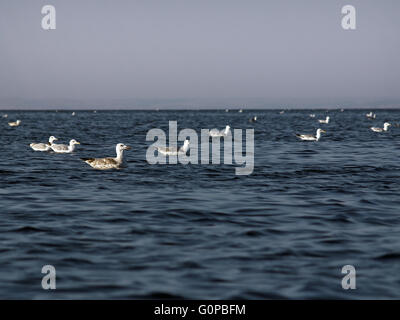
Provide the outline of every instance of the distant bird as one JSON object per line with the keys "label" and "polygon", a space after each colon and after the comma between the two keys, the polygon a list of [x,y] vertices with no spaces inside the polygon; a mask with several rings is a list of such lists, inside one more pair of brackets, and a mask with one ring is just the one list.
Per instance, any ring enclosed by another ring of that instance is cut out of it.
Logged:
{"label": "distant bird", "polygon": [[286,112],[283,110],[279,112],[281,113],[279,114],[284,114]]}
{"label": "distant bird", "polygon": [[311,114],[309,115],[311,118],[315,118],[315,114]]}
{"label": "distant bird", "polygon": [[225,112],[229,112],[229,109],[225,109]]}
{"label": "distant bird", "polygon": [[59,140],[53,136],[51,136],[48,143],[31,143],[30,146],[34,151],[39,151],[43,152],[48,151],[51,149],[51,146],[54,141]]}
{"label": "distant bird", "polygon": [[319,120],[319,123],[326,124],[328,124],[330,119],[330,118],[328,115],[325,120]]}
{"label": "distant bird", "polygon": [[76,113],[74,112],[72,112],[72,116],[75,116]]}
{"label": "distant bird", "polygon": [[257,116],[252,117],[250,120],[249,118],[249,122],[256,122],[257,120]]}
{"label": "distant bird", "polygon": [[5,114],[1,117],[6,118],[8,117],[8,114]]}
{"label": "distant bird", "polygon": [[366,113],[366,117],[370,119],[375,119],[376,118],[376,114],[375,114],[371,112],[370,111],[367,115]]}
{"label": "distant bird", "polygon": [[226,130],[221,130],[221,131],[215,128],[211,130],[210,129],[209,136],[214,137],[223,137],[228,135],[230,131],[230,127],[228,124],[225,129]]}
{"label": "distant bird", "polygon": [[69,145],[59,144],[53,144],[51,145],[51,149],[56,153],[72,153],[75,149],[75,145],[81,144],[74,139],[71,139]]}
{"label": "distant bird", "polygon": [[244,111],[241,109],[237,112],[242,113]]}
{"label": "distant bird", "polygon": [[14,127],[16,127],[20,125],[21,124],[21,120],[17,120],[16,122],[9,122],[9,124],[8,122],[9,126]]}
{"label": "distant bird", "polygon": [[120,169],[121,166],[123,162],[123,154],[124,150],[129,150],[132,148],[122,143],[120,143],[116,145],[116,151],[117,157],[113,158],[81,158],[81,161],[82,160],[93,168],[96,169],[101,170],[116,169]]}
{"label": "distant bird", "polygon": [[184,142],[184,145],[180,148],[179,149],[176,147],[159,147],[157,148],[158,152],[159,152],[164,155],[173,155],[186,154],[187,150],[188,152],[190,142],[187,138]]}
{"label": "distant bird", "polygon": [[321,129],[318,129],[315,136],[314,135],[306,134],[296,134],[297,137],[302,140],[307,141],[319,141],[320,137],[321,137],[321,133],[325,133],[327,132]]}
{"label": "distant bird", "polygon": [[387,122],[386,123],[385,121],[384,126],[383,128],[373,127],[370,128],[370,129],[375,132],[379,132],[388,131],[388,127],[392,125],[391,124]]}

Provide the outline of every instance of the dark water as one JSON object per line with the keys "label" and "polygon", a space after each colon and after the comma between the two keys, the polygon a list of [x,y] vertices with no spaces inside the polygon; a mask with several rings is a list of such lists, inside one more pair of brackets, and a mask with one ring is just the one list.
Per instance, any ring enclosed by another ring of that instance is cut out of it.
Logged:
{"label": "dark water", "polygon": [[[400,129],[394,125],[384,134],[374,133],[367,128],[372,125],[382,126],[386,119],[393,124],[400,122],[400,111],[378,111],[376,120],[368,120],[363,110],[328,111],[313,111],[317,116],[313,119],[308,116],[311,111],[288,111],[282,115],[277,111],[246,111],[242,113],[218,111],[157,111],[79,112],[73,118],[70,112],[8,112],[9,119],[1,119],[0,168],[0,298],[75,298],[79,299],[150,298],[352,298],[400,298],[400,180],[399,147]],[[179,129],[223,128],[227,123],[233,128],[255,128],[255,169],[251,176],[235,176],[235,165],[148,165],[145,157],[146,149],[151,143],[144,140],[150,128],[168,129],[168,120],[177,120]],[[80,161],[79,157],[114,156],[115,144],[121,142],[131,145],[134,149],[126,153],[127,167],[118,171],[99,172]],[[34,152],[28,146],[29,142],[46,141],[51,134],[65,142],[75,138],[82,143],[73,154],[57,154]],[[55,266],[57,273],[57,290],[47,292],[41,288],[41,267],[48,264]],[[341,267],[347,264],[355,266],[357,273],[357,289],[344,291],[341,287]],[[294,133],[313,133],[317,127],[327,128],[327,132],[318,143],[298,141]],[[320,126],[316,120],[329,114],[332,123]],[[22,119],[22,125],[17,128],[8,128],[7,121]],[[258,115],[258,123],[249,123],[248,118]]]}

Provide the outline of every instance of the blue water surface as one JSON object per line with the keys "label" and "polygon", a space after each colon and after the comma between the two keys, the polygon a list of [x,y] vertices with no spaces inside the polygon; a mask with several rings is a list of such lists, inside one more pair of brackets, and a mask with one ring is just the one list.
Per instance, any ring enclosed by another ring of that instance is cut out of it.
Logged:
{"label": "blue water surface", "polygon": [[[74,117],[70,111],[8,111],[8,118],[0,120],[0,298],[13,299],[126,299],[147,298],[246,299],[293,298],[298,299],[321,298],[356,299],[365,298],[400,298],[400,127],[400,110],[377,110],[376,120],[368,120],[364,115],[371,110],[294,110],[284,112],[246,110],[242,113],[218,111],[77,111]],[[189,164],[150,165],[146,160],[146,151],[152,142],[146,141],[146,133],[153,128],[161,128],[167,132],[170,119],[178,122],[178,130],[190,127],[200,134],[202,128],[223,128],[228,124],[234,129],[255,129],[255,168],[250,176],[235,175],[236,164],[207,165]],[[119,170],[97,171],[81,161],[81,157],[115,156],[115,145],[121,142],[133,147],[125,153],[126,167]],[[73,138],[81,142],[73,154],[62,154],[35,152],[28,147],[31,142],[45,142],[51,134],[65,143]],[[342,290],[342,266],[352,264],[357,272],[356,290]],[[56,268],[57,290],[42,290],[43,265],[52,265]],[[296,138],[295,133],[314,133],[319,126],[327,131],[318,142],[303,142]],[[385,120],[393,123],[388,132],[379,134],[369,130],[370,125],[382,127]],[[22,119],[21,127],[11,128],[6,122]],[[317,119],[323,119],[327,114],[332,118],[330,124],[319,124]],[[248,122],[252,116],[257,116],[257,123]]]}

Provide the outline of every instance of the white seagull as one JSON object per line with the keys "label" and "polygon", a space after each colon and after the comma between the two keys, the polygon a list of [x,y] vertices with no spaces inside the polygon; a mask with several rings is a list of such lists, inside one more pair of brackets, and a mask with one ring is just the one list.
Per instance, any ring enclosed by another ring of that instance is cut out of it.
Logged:
{"label": "white seagull", "polygon": [[52,143],[58,139],[53,136],[51,136],[48,143],[31,143],[30,146],[34,151],[43,151],[41,152],[49,151],[51,148]]}
{"label": "white seagull", "polygon": [[75,145],[81,144],[74,139],[71,139],[69,145],[59,144],[53,144],[51,145],[51,149],[56,153],[72,153],[75,149]]}
{"label": "white seagull", "polygon": [[6,118],[8,117],[8,114],[5,114],[1,117]]}
{"label": "white seagull", "polygon": [[131,147],[123,144],[124,143],[120,143],[116,145],[116,149],[117,157],[113,158],[80,158],[94,169],[102,170],[115,169],[119,169],[121,166],[123,162],[123,154],[124,150],[128,150],[132,148]]}
{"label": "white seagull", "polygon": [[179,149],[176,147],[157,147],[158,152],[159,152],[164,155],[173,155],[186,154],[189,148],[189,144],[190,142],[187,138],[184,142],[184,145],[180,148]]}
{"label": "white seagull", "polygon": [[388,127],[392,125],[391,124],[387,122],[386,123],[385,121],[384,126],[383,128],[373,127],[370,128],[370,129],[375,132],[379,132],[388,131]]}
{"label": "white seagull", "polygon": [[330,119],[330,118],[328,115],[325,120],[319,120],[319,123],[326,124],[328,124]]}
{"label": "white seagull", "polygon": [[316,136],[308,134],[296,134],[296,136],[302,140],[307,141],[319,141],[320,137],[321,137],[321,133],[325,133],[327,132],[321,129],[318,129],[316,133]]}
{"label": "white seagull", "polygon": [[16,127],[20,125],[21,124],[21,120],[17,120],[16,122],[9,122],[9,124],[8,122],[9,126],[14,127]]}
{"label": "white seagull", "polygon": [[311,114],[309,115],[311,118],[315,118],[315,114]]}
{"label": "white seagull", "polygon": [[221,130],[221,131],[215,128],[211,130],[210,129],[209,136],[214,137],[224,137],[228,135],[230,131],[230,127],[228,124],[225,128],[225,130]]}

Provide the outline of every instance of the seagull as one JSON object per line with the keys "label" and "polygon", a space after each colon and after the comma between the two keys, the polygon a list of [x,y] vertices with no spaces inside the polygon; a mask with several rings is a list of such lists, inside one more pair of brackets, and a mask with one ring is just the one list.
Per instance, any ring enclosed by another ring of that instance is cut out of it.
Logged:
{"label": "seagull", "polygon": [[51,149],[56,153],[72,153],[74,150],[76,145],[80,144],[80,142],[78,142],[74,139],[71,139],[69,145],[59,144],[53,144],[51,145]]}
{"label": "seagull", "polygon": [[157,147],[158,152],[159,152],[164,155],[173,155],[186,154],[189,148],[189,144],[190,142],[187,138],[184,142],[184,145],[180,148],[179,149],[176,147]]}
{"label": "seagull", "polygon": [[5,114],[1,117],[6,118],[8,117],[8,114]]}
{"label": "seagull", "polygon": [[319,141],[320,137],[321,137],[321,133],[325,133],[327,132],[321,129],[318,129],[316,133],[316,136],[307,134],[296,134],[296,136],[302,140],[307,141]]}
{"label": "seagull", "polygon": [[315,118],[315,114],[311,114],[309,115],[311,118]]}
{"label": "seagull", "polygon": [[75,116],[76,113],[74,112],[72,112],[72,116]]}
{"label": "seagull", "polygon": [[31,143],[30,146],[34,151],[40,151],[44,152],[45,151],[49,151],[51,148],[52,143],[58,139],[53,136],[51,136],[48,143]]}
{"label": "seagull", "polygon": [[225,109],[225,112],[229,112],[229,109]]}
{"label": "seagull", "polygon": [[240,108],[239,113],[242,113],[244,111],[241,109]]}
{"label": "seagull", "polygon": [[391,124],[387,122],[386,123],[385,121],[384,126],[383,128],[373,127],[370,128],[370,129],[375,132],[379,132],[388,131],[388,127],[392,125]]}
{"label": "seagull", "polygon": [[17,120],[16,122],[9,122],[9,124],[8,122],[9,126],[14,127],[16,127],[20,125],[21,124],[21,120]]}
{"label": "seagull", "polygon": [[256,122],[257,120],[257,116],[252,117],[254,118],[249,119],[249,122]]}
{"label": "seagull", "polygon": [[330,118],[328,115],[325,120],[319,120],[319,123],[328,124],[329,122]]}
{"label": "seagull", "polygon": [[284,114],[286,112],[283,110],[279,112],[281,113],[279,114]]}
{"label": "seagull", "polygon": [[376,118],[376,114],[371,113],[373,112],[368,112],[370,113],[366,114],[366,117],[370,119],[375,119]]}
{"label": "seagull", "polygon": [[215,128],[211,130],[210,129],[209,136],[214,137],[223,137],[227,136],[230,131],[230,127],[228,124],[225,129],[226,130],[221,130],[221,131]]}
{"label": "seagull", "polygon": [[132,148],[122,143],[120,143],[116,145],[116,149],[117,157],[113,158],[81,158],[81,161],[82,160],[92,167],[92,168],[100,170],[115,169],[119,169],[121,166],[123,162],[123,154],[124,150],[128,150]]}

